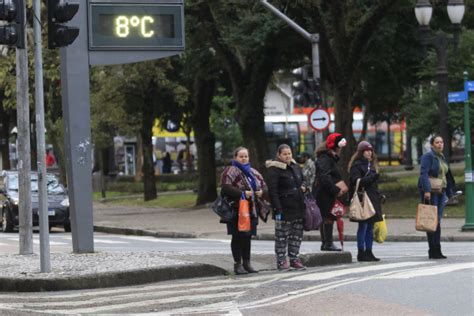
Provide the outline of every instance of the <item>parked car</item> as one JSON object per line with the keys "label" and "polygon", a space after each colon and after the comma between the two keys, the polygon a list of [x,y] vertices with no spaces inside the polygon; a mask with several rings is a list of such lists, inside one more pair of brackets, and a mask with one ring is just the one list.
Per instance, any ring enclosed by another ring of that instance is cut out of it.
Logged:
{"label": "parked car", "polygon": [[[3,171],[2,176],[3,188],[0,189],[1,225],[3,232],[12,232],[19,224],[18,208],[19,198],[19,178],[18,171]],[[58,177],[53,174],[47,174],[48,210],[49,228],[56,226],[62,226],[67,233],[71,231],[69,212],[69,199],[65,189],[60,183]],[[36,172],[31,172],[31,195],[33,218],[33,226],[39,225],[38,202],[38,176]]]}

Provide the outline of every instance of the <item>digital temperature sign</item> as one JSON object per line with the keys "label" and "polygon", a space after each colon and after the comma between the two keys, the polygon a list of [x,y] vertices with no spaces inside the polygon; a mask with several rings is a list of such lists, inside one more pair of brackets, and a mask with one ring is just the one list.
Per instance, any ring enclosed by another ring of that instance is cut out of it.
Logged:
{"label": "digital temperature sign", "polygon": [[89,50],[180,50],[184,49],[183,7],[179,5],[157,4],[130,4],[122,3],[118,4],[96,3],[91,3],[89,9]]}

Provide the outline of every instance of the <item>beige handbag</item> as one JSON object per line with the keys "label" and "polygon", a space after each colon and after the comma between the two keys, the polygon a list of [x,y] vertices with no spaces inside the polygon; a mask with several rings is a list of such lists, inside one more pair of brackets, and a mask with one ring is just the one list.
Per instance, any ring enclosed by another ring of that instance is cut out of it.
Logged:
{"label": "beige handbag", "polygon": [[420,231],[429,232],[435,232],[437,228],[438,222],[438,211],[436,206],[432,205],[423,204],[419,203],[417,208],[416,219],[416,230]]}
{"label": "beige handbag", "polygon": [[360,177],[357,181],[356,188],[353,196],[351,200],[349,211],[349,216],[350,220],[359,221],[367,220],[376,214],[375,209],[372,203],[364,189],[363,192],[363,198],[361,203],[358,194],[359,185],[361,180]]}
{"label": "beige handbag", "polygon": [[429,177],[429,180],[431,188],[431,192],[434,193],[442,193],[442,179],[431,177]]}

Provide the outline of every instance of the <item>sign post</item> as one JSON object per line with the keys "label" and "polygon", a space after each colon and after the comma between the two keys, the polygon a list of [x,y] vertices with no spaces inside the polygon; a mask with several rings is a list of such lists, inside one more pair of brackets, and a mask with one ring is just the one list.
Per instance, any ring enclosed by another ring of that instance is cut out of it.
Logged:
{"label": "sign post", "polygon": [[65,131],[65,156],[69,196],[73,251],[77,253],[94,252],[93,234],[91,140],[90,111],[90,79],[89,67],[93,65],[102,65],[123,64],[156,59],[177,55],[184,50],[184,4],[182,0],[88,0],[80,2],[78,12],[67,26],[79,28],[80,32],[76,40],[70,45],[61,49],[61,68],[62,102]]}
{"label": "sign post", "polygon": [[330,123],[330,116],[328,112],[324,109],[320,108],[314,108],[308,116],[308,120],[309,126],[315,130],[316,131],[322,131],[328,128]]}

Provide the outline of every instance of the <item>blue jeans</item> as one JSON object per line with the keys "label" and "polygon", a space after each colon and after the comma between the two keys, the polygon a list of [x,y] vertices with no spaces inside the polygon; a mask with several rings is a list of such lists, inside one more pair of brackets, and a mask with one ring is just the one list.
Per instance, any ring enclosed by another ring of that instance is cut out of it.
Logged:
{"label": "blue jeans", "polygon": [[365,222],[359,222],[359,224],[357,234],[357,241],[358,249],[361,250],[372,250],[373,242],[373,222],[363,221]]}

